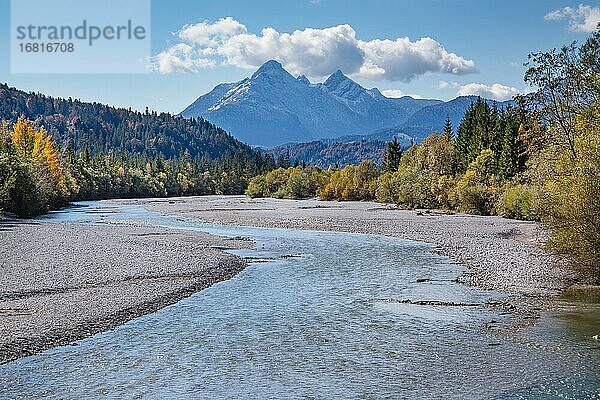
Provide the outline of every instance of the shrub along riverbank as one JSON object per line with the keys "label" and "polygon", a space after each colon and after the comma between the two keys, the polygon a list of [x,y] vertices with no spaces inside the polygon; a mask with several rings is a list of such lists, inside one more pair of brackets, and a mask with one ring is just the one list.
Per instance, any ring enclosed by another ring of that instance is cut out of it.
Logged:
{"label": "shrub along riverbank", "polygon": [[385,203],[392,203],[407,208],[430,208],[445,209],[485,215],[498,213],[509,217],[534,218],[534,199],[529,190],[527,172],[528,150],[525,136],[527,119],[520,109],[511,108],[500,110],[490,106],[482,100],[477,100],[467,111],[455,135],[449,120],[443,133],[434,133],[404,153],[395,141],[388,144],[384,158],[384,166],[380,169],[371,161],[364,161],[359,166],[350,165],[341,169],[310,167],[279,168],[251,179],[246,194],[252,197],[304,198],[317,196],[324,200],[375,200]]}

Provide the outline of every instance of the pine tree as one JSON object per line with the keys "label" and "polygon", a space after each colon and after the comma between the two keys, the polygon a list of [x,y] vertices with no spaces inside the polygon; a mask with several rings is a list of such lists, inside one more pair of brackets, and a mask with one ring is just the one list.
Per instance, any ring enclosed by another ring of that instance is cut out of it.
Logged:
{"label": "pine tree", "polygon": [[402,149],[396,137],[394,136],[393,140],[387,143],[384,156],[383,167],[383,171],[393,172],[397,171],[402,157],[403,153]]}
{"label": "pine tree", "polygon": [[285,155],[280,155],[278,159],[277,158],[276,167],[278,168],[282,168],[286,169],[292,166],[288,155],[287,154]]}
{"label": "pine tree", "polygon": [[447,116],[445,122],[443,133],[447,140],[451,141],[454,138],[453,129],[452,123],[449,117],[450,116]]}
{"label": "pine tree", "polygon": [[525,145],[522,140],[521,135],[523,127],[518,117],[513,110],[509,108],[503,115],[503,122],[501,125],[504,131],[498,131],[499,136],[501,136],[502,140],[498,158],[499,174],[503,179],[508,179],[525,170],[527,159],[527,154]]}
{"label": "pine tree", "polygon": [[458,128],[457,134],[456,147],[459,159],[459,166],[464,170],[483,150],[490,149],[498,156],[503,146],[504,134],[504,110],[498,110],[496,106],[491,107],[479,97],[476,102],[472,104],[466,112]]}

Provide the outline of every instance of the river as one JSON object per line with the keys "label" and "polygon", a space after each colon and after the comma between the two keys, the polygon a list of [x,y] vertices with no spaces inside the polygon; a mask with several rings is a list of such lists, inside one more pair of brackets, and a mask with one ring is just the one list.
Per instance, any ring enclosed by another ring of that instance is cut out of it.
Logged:
{"label": "river", "polygon": [[[485,304],[505,294],[480,290],[454,282],[464,268],[435,253],[433,245],[373,235],[215,225],[184,218],[161,215],[136,206],[116,206],[101,201],[55,213],[44,220],[86,224],[131,222],[179,229],[196,230],[219,235],[248,237],[256,243],[256,250],[229,250],[243,257],[260,258],[231,280],[221,282],[173,305],[72,345],[58,348],[0,366],[0,399],[110,399],[114,398],[165,399],[203,398],[208,399],[323,399],[342,398],[381,399],[600,399],[600,343],[589,338],[590,321],[583,317],[591,310],[597,314],[599,305],[566,302],[555,313],[546,312],[534,325],[511,333],[493,329],[515,320],[516,316]],[[453,305],[404,304],[404,300],[448,303]]]}

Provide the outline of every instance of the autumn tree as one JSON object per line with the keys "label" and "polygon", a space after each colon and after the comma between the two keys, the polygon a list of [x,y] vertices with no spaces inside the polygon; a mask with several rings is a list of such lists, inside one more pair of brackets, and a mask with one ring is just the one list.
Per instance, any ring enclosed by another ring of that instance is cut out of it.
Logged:
{"label": "autumn tree", "polygon": [[57,150],[52,138],[42,126],[39,130],[35,130],[31,122],[21,117],[13,127],[12,138],[12,143],[18,157],[29,165],[33,170],[44,187],[45,194],[47,198],[48,207],[55,207],[65,203],[69,193],[64,173],[62,168]]}
{"label": "autumn tree", "polygon": [[551,134],[548,138],[556,144],[565,148],[575,157],[576,153],[575,143],[576,137],[576,117],[598,101],[600,81],[597,74],[600,69],[600,28],[598,28],[582,46],[578,46],[575,42],[558,50],[554,49],[544,52],[539,52],[530,54],[524,79],[526,83],[538,89],[534,92],[521,97],[520,102],[527,110],[532,119],[542,121],[547,127],[551,127]]}
{"label": "autumn tree", "polygon": [[394,173],[386,172],[379,177],[376,194],[379,201],[390,203],[394,203],[406,208],[451,208],[454,203],[453,192],[455,164],[456,159],[454,141],[445,135],[434,133],[423,140],[421,144],[415,145],[403,156],[398,169]]}
{"label": "autumn tree", "polygon": [[30,121],[20,117],[11,129],[7,122],[0,124],[0,208],[15,213],[20,216],[32,216],[67,203],[69,194],[68,180],[63,170],[59,156],[51,136],[42,128],[36,130]]}
{"label": "autumn tree", "polygon": [[600,112],[598,101],[600,94],[600,26],[580,47],[575,42],[560,49],[531,54],[525,78],[526,82],[538,89],[534,92],[518,98],[519,105],[524,109],[529,118],[521,128],[522,136],[526,138],[530,155],[527,174],[535,194],[534,203],[537,214],[552,229],[549,244],[552,249],[571,255],[582,273],[596,282],[600,281],[599,251],[600,247],[600,178],[598,174],[600,167]]}
{"label": "autumn tree", "polygon": [[340,170],[333,171],[327,183],[319,193],[319,197],[324,200],[371,200],[375,197],[375,193],[377,185],[378,170],[376,165],[372,160],[367,160],[360,163],[359,166],[349,165]]}
{"label": "autumn tree", "polygon": [[492,150],[486,149],[481,151],[474,161],[470,163],[465,173],[457,183],[456,188],[459,206],[460,211],[477,214],[488,215],[492,212],[498,190],[498,180],[496,158]]}

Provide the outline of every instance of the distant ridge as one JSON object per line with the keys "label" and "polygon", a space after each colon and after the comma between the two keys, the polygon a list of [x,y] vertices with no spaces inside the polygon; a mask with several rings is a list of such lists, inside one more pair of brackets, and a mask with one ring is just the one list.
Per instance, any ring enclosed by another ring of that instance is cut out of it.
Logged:
{"label": "distant ridge", "polygon": [[[417,111],[408,118],[404,123],[397,127],[402,132],[414,138],[418,141],[434,131],[442,131],[446,118],[449,117],[456,132],[456,130],[460,122],[466,111],[478,98],[477,96],[461,96],[447,102],[443,102],[425,107]],[[505,108],[510,105],[515,105],[512,100],[502,102],[486,99],[483,100],[491,105],[495,104],[499,108]]]}

